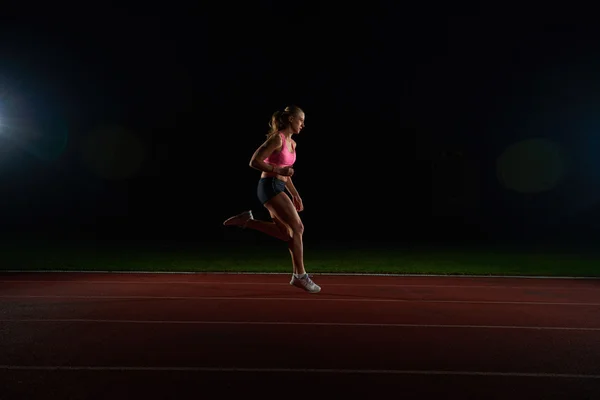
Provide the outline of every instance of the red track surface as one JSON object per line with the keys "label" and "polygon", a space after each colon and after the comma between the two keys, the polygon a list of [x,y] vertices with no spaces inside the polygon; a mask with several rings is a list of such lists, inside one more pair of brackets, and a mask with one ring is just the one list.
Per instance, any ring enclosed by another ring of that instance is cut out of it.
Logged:
{"label": "red track surface", "polygon": [[12,273],[0,275],[0,399],[172,399],[207,397],[275,395],[282,398],[321,398],[351,394],[372,398],[543,399],[600,399],[600,280],[336,276],[315,276],[324,291],[313,296],[288,285],[288,275],[215,275],[193,274]]}

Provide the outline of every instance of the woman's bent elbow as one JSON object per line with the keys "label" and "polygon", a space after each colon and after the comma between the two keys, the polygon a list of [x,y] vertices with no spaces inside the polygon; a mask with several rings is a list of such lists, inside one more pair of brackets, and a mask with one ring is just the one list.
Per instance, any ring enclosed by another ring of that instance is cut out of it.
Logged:
{"label": "woman's bent elbow", "polygon": [[251,159],[249,163],[249,167],[253,168],[254,169],[260,169],[259,163],[255,159]]}

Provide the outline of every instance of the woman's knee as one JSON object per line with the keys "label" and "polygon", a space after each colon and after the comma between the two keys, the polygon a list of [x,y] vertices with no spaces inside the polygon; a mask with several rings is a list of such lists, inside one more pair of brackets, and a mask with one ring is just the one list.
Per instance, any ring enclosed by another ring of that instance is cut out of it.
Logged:
{"label": "woman's knee", "polygon": [[272,209],[270,209],[270,214],[273,221],[279,230],[281,234],[280,239],[284,241],[288,241],[292,239],[293,233],[293,231],[289,225],[284,222],[278,217],[276,212]]}
{"label": "woman's knee", "polygon": [[303,221],[297,220],[290,224],[291,231],[292,230],[293,235],[302,235],[304,232],[304,226],[302,222]]}
{"label": "woman's knee", "polygon": [[287,241],[291,240],[293,237],[293,229],[286,225],[282,223],[279,225],[278,226],[282,236],[282,240]]}
{"label": "woman's knee", "polygon": [[304,226],[293,207],[293,205],[289,199],[285,198],[285,194],[280,194],[281,197],[275,198],[267,204],[267,207],[271,213],[271,215],[276,217],[282,224],[289,228],[292,235],[302,235],[304,232]]}

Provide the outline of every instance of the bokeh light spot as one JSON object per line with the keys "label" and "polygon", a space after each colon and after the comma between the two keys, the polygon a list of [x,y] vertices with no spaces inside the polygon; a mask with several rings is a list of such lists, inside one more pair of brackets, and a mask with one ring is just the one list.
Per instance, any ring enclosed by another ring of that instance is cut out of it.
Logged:
{"label": "bokeh light spot", "polygon": [[565,158],[561,146],[547,139],[540,138],[521,141],[508,147],[497,160],[497,172],[499,181],[508,189],[523,193],[539,193],[553,189],[562,181],[566,172]]}

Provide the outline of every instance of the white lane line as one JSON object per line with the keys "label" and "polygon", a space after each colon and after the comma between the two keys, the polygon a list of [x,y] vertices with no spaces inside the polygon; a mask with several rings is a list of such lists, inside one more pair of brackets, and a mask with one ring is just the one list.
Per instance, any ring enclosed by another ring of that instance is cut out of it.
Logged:
{"label": "white lane line", "polygon": [[106,300],[184,300],[207,301],[306,301],[350,302],[389,303],[431,303],[454,304],[483,304],[506,305],[529,305],[562,306],[581,306],[600,307],[600,303],[560,302],[541,302],[494,301],[448,300],[399,299],[350,298],[328,298],[313,294],[308,294],[304,297],[208,297],[186,296],[96,296],[70,295],[0,295],[0,299],[83,299]]}
{"label": "white lane line", "polygon": [[[483,275],[457,274],[451,274],[385,273],[357,273],[347,272],[343,273],[323,272],[311,272],[310,275],[321,276],[351,276],[396,277],[418,277],[453,278],[475,278],[498,279],[521,279],[576,280],[600,280],[600,276],[567,276],[563,275],[559,276],[531,275],[501,275],[487,274]],[[141,270],[133,271],[97,270],[92,271],[86,270],[4,270],[0,273],[18,273],[41,274],[108,274],[115,275],[122,274],[133,275],[137,274],[156,275],[286,275],[290,276],[290,272],[238,272],[216,271],[148,271]]]}
{"label": "white lane line", "polygon": [[[112,281],[62,280],[0,280],[0,284],[21,283],[55,283],[90,284],[143,285],[202,285],[207,286],[211,285],[218,286],[222,285],[241,286],[289,286],[288,282],[223,282],[215,281],[211,282],[193,281]],[[410,284],[380,284],[358,283],[331,283],[327,282],[325,286],[340,287],[365,287],[398,288],[442,288],[481,289],[501,289],[548,290],[570,290],[574,291],[587,290],[598,291],[599,287],[589,287],[547,286],[515,286],[493,285],[470,285],[466,284],[458,285],[432,285]]]}
{"label": "white lane line", "polygon": [[442,329],[446,328],[453,329],[508,329],[531,330],[583,331],[600,331],[600,328],[586,327],[562,327],[540,326],[488,325],[467,325],[445,324],[412,324],[390,323],[370,323],[316,322],[258,321],[209,321],[187,320],[141,320],[97,319],[0,319],[0,323],[92,323],[139,324],[159,324],[202,325],[254,325],[259,326],[263,325],[270,326],[317,326],[340,327],[364,327],[387,328],[429,328]]}
{"label": "white lane line", "polygon": [[600,375],[592,374],[552,373],[535,372],[531,373],[523,372],[470,371],[440,370],[400,370],[388,369],[384,370],[372,369],[339,369],[317,368],[255,368],[195,367],[148,367],[126,366],[68,366],[0,365],[0,370],[19,370],[30,371],[34,370],[55,371],[106,371],[165,372],[169,371],[186,372],[243,373],[301,373],[356,374],[387,375],[435,375],[468,376],[511,377],[554,378],[579,379],[600,379]]}

